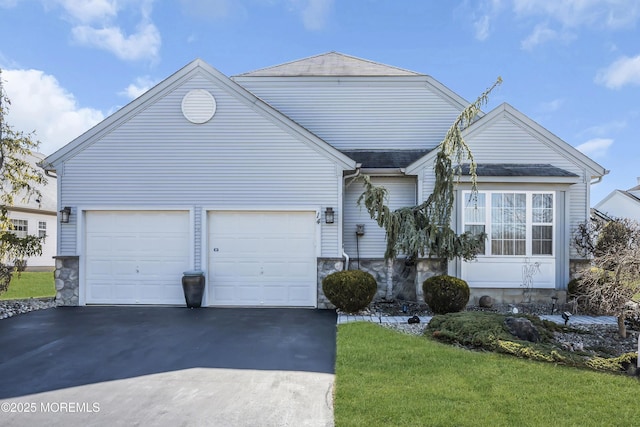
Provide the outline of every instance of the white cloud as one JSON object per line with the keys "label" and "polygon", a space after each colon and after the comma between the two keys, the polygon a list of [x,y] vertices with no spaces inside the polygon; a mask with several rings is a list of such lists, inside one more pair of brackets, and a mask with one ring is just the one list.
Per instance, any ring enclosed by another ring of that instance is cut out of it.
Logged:
{"label": "white cloud", "polygon": [[107,18],[115,18],[119,12],[118,2],[114,0],[59,0],[60,5],[64,8],[67,13],[72,17],[82,23],[101,23]]}
{"label": "white cloud", "polygon": [[16,6],[18,1],[19,0],[0,0],[0,7],[5,8],[11,8]]}
{"label": "white cloud", "polygon": [[[56,0],[67,15],[67,19],[72,23],[72,34],[74,41],[81,45],[98,48],[110,52],[119,58],[127,61],[146,60],[157,60],[161,44],[161,35],[151,18],[153,0],[130,1],[124,0]],[[120,24],[125,21],[122,15],[126,15],[127,20],[139,20],[133,31],[128,31]]]}
{"label": "white cloud", "polygon": [[490,18],[488,15],[484,15],[473,23],[474,26],[476,39],[482,41],[486,40],[489,36],[490,32]]}
{"label": "white cloud", "polygon": [[533,0],[513,0],[513,7],[516,14],[522,16],[544,16],[559,22],[562,26],[574,28],[584,26],[592,26],[596,28],[618,29],[633,26],[640,17],[640,3],[634,0]]}
{"label": "white cloud", "polygon": [[314,31],[321,30],[325,27],[333,6],[333,0],[303,0],[302,5],[301,15],[305,29]]}
{"label": "white cloud", "polygon": [[602,84],[611,89],[619,89],[627,85],[640,85],[640,55],[633,57],[624,56],[616,61],[606,68],[599,71],[596,76],[595,81],[600,84]]}
{"label": "white cloud", "polygon": [[603,157],[606,155],[609,148],[613,143],[613,139],[605,138],[596,138],[574,147],[586,155],[595,158]]}
{"label": "white cloud", "polygon": [[235,15],[244,15],[246,12],[243,5],[237,0],[180,0],[184,12],[193,17],[200,19],[204,19],[216,21],[224,20]]}
{"label": "white cloud", "polygon": [[5,69],[2,74],[5,91],[11,101],[10,111],[6,121],[17,131],[29,132],[35,131],[37,140],[41,141],[40,151],[48,155],[72,140],[102,120],[105,116],[98,110],[87,108],[81,108],[77,103],[73,95],[64,89],[54,77],[39,70]]}
{"label": "white cloud", "polygon": [[136,78],[134,83],[129,84],[123,91],[118,94],[123,95],[130,99],[134,99],[146,92],[158,82],[154,80],[148,76],[145,76]]}
{"label": "white cloud", "polygon": [[546,113],[550,113],[558,111],[562,106],[566,100],[559,98],[547,102],[543,102],[545,103],[540,104],[539,109],[542,112]]}
{"label": "white cloud", "polygon": [[634,27],[640,20],[640,1],[634,0],[482,0],[473,2],[466,0],[464,6],[472,5],[476,12],[471,12],[476,39],[485,40],[495,26],[494,22],[503,10],[510,8],[512,13],[526,26],[533,25],[533,30],[521,43],[522,49],[529,50],[540,44],[556,40],[568,42],[574,39],[578,30],[584,27],[597,30],[617,30]]}
{"label": "white cloud", "polygon": [[624,129],[628,126],[627,119],[621,119],[619,120],[613,120],[609,122],[604,123],[595,125],[588,128],[579,133],[585,135],[602,136],[607,135],[618,132]]}
{"label": "white cloud", "polygon": [[129,35],[124,34],[121,28],[117,27],[95,28],[88,26],[77,26],[73,28],[72,33],[77,42],[84,45],[100,48],[112,53],[121,59],[133,61],[141,59],[154,59],[158,57],[161,43],[161,37],[159,32],[155,25],[148,23],[143,23],[138,28],[136,33]]}
{"label": "white cloud", "polygon": [[525,39],[521,43],[521,47],[525,50],[532,50],[536,46],[558,38],[559,37],[558,33],[554,30],[548,28],[546,24],[537,24],[532,33]]}
{"label": "white cloud", "polygon": [[[504,0],[484,0],[478,4],[476,12],[471,13],[473,22],[473,26],[475,33],[475,38],[480,41],[483,41],[489,38],[491,32],[493,20],[498,16],[503,6]],[[469,5],[465,3],[463,7],[466,9]]]}

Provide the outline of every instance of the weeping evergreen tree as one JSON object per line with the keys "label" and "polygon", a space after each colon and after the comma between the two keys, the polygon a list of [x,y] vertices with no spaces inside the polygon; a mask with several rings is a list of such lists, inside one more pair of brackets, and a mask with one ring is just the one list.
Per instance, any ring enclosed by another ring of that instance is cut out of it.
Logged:
{"label": "weeping evergreen tree", "polygon": [[433,191],[426,201],[416,206],[404,207],[393,211],[386,205],[387,191],[384,187],[373,185],[368,175],[361,175],[365,189],[357,201],[359,205],[364,204],[371,217],[386,231],[387,245],[385,255],[386,260],[395,259],[400,252],[412,258],[428,256],[449,259],[461,257],[466,260],[474,259],[486,239],[486,233],[475,235],[467,231],[458,235],[451,227],[451,218],[454,204],[455,186],[462,173],[462,165],[468,162],[471,181],[471,192],[472,202],[477,196],[477,184],[476,165],[471,150],[464,140],[462,133],[475,119],[481,111],[481,107],[487,103],[489,95],[493,89],[503,82],[499,76],[495,83],[478,97],[476,101],[465,108],[455,120],[443,140],[438,146],[434,167],[435,183]]}

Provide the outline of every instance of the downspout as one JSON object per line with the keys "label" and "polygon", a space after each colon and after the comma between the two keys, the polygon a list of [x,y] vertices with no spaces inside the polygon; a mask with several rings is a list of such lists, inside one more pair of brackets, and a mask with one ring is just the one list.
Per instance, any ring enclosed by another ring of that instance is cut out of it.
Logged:
{"label": "downspout", "polygon": [[345,264],[344,262],[343,270],[345,270],[345,271],[349,269],[349,264],[350,258],[348,254],[344,251],[344,247],[343,246],[342,255],[345,259]]}
{"label": "downspout", "polygon": [[[355,171],[353,174],[347,175],[343,177],[343,181],[345,182],[349,179],[356,178],[360,175],[361,169],[361,164],[357,162]],[[349,256],[344,249],[344,245],[342,248],[342,255],[345,259],[344,265],[343,266],[343,270],[345,271],[349,269],[350,256],[349,258]],[[344,220],[344,214],[341,217],[341,221],[344,226],[343,218]],[[344,212],[344,205],[342,209],[343,210],[343,214]]]}

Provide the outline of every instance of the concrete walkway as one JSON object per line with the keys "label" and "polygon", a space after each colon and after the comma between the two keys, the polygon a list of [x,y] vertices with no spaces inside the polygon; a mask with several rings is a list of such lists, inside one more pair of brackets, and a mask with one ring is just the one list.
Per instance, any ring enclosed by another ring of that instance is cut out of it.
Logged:
{"label": "concrete walkway", "polygon": [[[411,316],[382,316],[368,315],[370,316],[342,314],[338,314],[337,323],[340,324],[358,321],[362,321],[378,323],[406,324]],[[612,316],[590,316],[576,315],[570,317],[568,325],[598,324],[603,325],[617,325],[617,319]],[[540,315],[540,319],[548,320],[560,324],[564,324],[564,319],[559,315]],[[421,323],[427,323],[431,320],[432,316],[419,316]]]}

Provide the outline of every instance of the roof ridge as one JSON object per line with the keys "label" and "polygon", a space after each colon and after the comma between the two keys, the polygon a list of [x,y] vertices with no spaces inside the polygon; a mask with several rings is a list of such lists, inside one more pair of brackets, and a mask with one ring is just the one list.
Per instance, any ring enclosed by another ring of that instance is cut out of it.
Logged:
{"label": "roof ridge", "polygon": [[[297,76],[426,76],[424,74],[394,66],[334,51],[327,52],[291,61],[266,67],[236,75],[232,77],[256,77]],[[313,61],[323,57],[329,58],[332,56],[342,58],[345,63],[342,67],[338,67],[337,73],[331,73],[322,67],[327,65],[321,61]],[[364,66],[359,74],[353,63],[349,64],[346,61],[354,61],[371,65],[368,70]],[[304,65],[308,68],[301,67],[296,70],[296,65]],[[388,72],[384,74],[383,70],[394,70],[394,73]],[[279,70],[284,70],[284,72],[275,72]],[[349,71],[349,65],[353,69]],[[273,75],[268,71],[274,71]]]}

